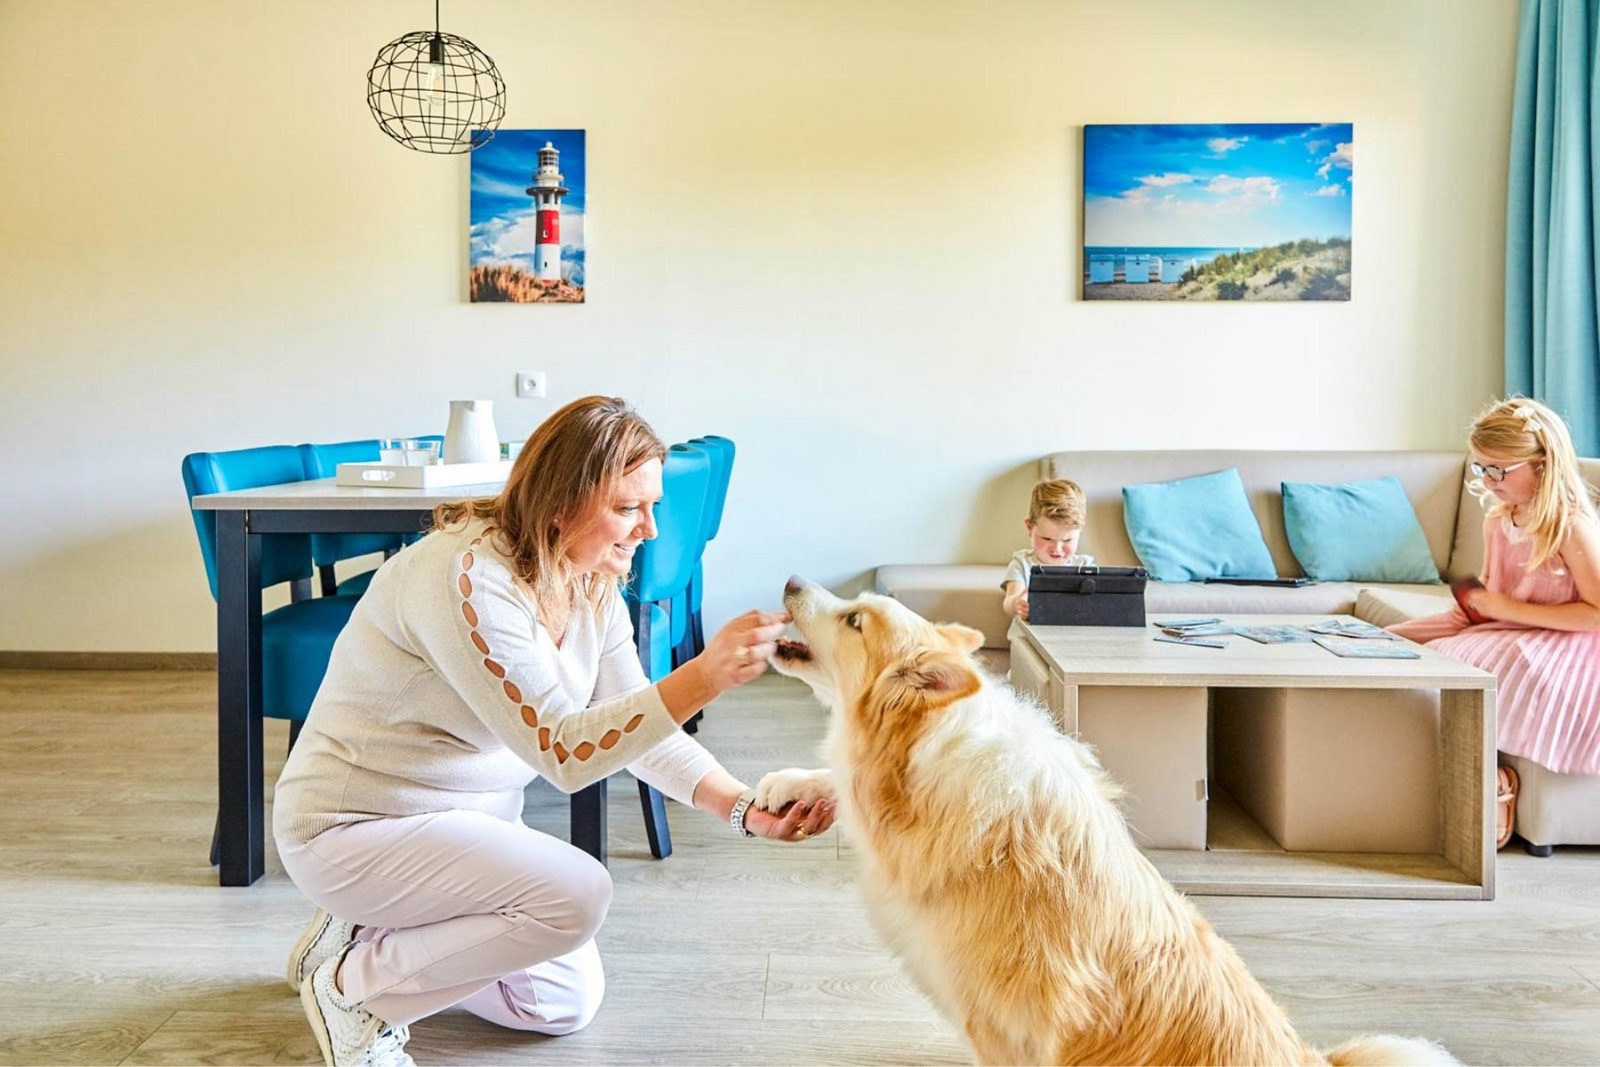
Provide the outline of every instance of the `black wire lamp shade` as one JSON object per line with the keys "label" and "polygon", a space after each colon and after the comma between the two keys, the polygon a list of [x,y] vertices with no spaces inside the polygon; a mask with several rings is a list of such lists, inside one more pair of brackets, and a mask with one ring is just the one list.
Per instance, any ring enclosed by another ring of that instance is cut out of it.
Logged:
{"label": "black wire lamp shade", "polygon": [[383,132],[406,147],[434,154],[458,154],[472,151],[492,139],[505,114],[505,85],[492,59],[469,40],[438,30],[436,1],[436,30],[410,32],[382,47],[368,75],[368,105]]}

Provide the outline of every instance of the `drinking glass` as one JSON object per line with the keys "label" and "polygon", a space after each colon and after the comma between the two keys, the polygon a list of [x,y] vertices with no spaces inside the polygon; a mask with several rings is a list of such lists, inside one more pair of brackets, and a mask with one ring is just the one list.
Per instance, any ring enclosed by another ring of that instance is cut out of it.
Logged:
{"label": "drinking glass", "polygon": [[380,463],[391,466],[402,466],[407,465],[407,458],[406,439],[390,437],[380,438]]}
{"label": "drinking glass", "polygon": [[405,443],[404,453],[406,466],[431,466],[437,462],[439,442],[430,440],[408,439]]}

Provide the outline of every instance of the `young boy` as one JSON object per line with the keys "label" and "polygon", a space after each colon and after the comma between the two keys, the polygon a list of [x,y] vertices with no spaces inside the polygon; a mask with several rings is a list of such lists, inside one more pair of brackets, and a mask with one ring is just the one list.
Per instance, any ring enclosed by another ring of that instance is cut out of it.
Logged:
{"label": "young boy", "polygon": [[1032,490],[1029,513],[1024,525],[1030,537],[1030,547],[1016,552],[1009,562],[1002,586],[1004,611],[1022,620],[1028,620],[1028,582],[1031,568],[1036,565],[1060,566],[1093,564],[1093,557],[1076,553],[1085,517],[1085,499],[1082,489],[1069,479],[1040,480]]}

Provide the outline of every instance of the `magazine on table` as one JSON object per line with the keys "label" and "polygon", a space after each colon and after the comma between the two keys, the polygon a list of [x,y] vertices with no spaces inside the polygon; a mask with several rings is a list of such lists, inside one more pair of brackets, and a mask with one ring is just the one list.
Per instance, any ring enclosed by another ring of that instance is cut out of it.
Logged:
{"label": "magazine on table", "polygon": [[1316,644],[1338,656],[1348,658],[1419,659],[1421,654],[1396,641],[1374,641],[1366,639],[1322,635],[1314,638]]}
{"label": "magazine on table", "polygon": [[1259,626],[1236,626],[1232,631],[1238,635],[1263,644],[1298,643],[1310,643],[1314,635],[1304,627],[1293,625],[1261,625]]}
{"label": "magazine on table", "polygon": [[1156,620],[1155,625],[1165,630],[1185,630],[1220,625],[1221,619],[1217,617],[1195,617],[1189,618],[1162,620]]}
{"label": "magazine on table", "polygon": [[1396,641],[1398,637],[1379,627],[1359,620],[1347,620],[1332,619],[1308,625],[1306,629],[1312,633],[1328,636],[1372,640]]}
{"label": "magazine on table", "polygon": [[1223,649],[1228,647],[1228,642],[1216,637],[1188,637],[1172,636],[1159,632],[1153,639],[1159,642],[1198,647]]}
{"label": "magazine on table", "polygon": [[1226,636],[1236,633],[1234,627],[1223,625],[1206,625],[1202,626],[1184,627],[1161,626],[1161,633],[1168,636],[1184,638]]}

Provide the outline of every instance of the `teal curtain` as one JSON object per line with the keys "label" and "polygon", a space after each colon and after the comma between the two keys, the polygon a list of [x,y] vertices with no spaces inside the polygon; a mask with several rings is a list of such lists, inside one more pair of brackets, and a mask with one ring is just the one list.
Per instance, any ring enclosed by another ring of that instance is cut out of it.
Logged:
{"label": "teal curtain", "polygon": [[1600,157],[1600,79],[1597,75],[1597,22],[1600,0],[1522,0],[1510,157],[1507,228],[1505,386],[1508,394],[1519,393],[1542,399],[1567,419],[1579,454],[1600,456],[1600,322],[1597,318],[1597,251],[1600,247],[1600,176],[1594,168]]}

